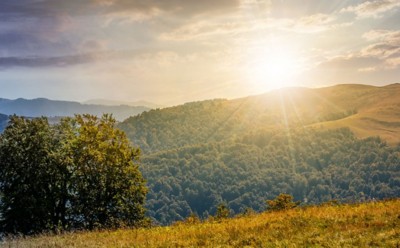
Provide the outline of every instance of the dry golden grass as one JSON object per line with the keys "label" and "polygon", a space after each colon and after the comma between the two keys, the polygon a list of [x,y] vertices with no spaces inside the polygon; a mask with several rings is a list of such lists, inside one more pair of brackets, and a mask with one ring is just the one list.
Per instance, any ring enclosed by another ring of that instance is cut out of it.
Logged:
{"label": "dry golden grass", "polygon": [[[400,144],[400,84],[394,84],[383,87],[377,87],[361,85],[341,85],[334,87],[319,89],[320,96],[335,105],[340,109],[352,108],[357,109],[358,113],[354,115],[339,120],[316,123],[310,126],[317,127],[321,127],[327,129],[334,129],[344,127],[349,127],[355,134],[358,138],[365,138],[373,136],[379,136],[389,144],[394,145]],[[348,91],[348,95],[344,94]]]}
{"label": "dry golden grass", "polygon": [[178,223],[168,227],[158,227],[146,229],[88,232],[66,234],[54,236],[48,235],[3,242],[2,247],[45,247],[178,247],[400,247],[400,199],[394,200],[354,205],[344,205],[334,206],[330,205],[301,208],[278,212],[268,212],[257,215],[238,217],[217,222],[208,221],[204,223],[192,224]]}

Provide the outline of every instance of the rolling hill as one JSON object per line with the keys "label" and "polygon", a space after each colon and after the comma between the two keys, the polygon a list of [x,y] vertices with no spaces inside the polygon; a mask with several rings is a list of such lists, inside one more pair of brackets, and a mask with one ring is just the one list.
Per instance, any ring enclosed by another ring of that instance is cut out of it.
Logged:
{"label": "rolling hill", "polygon": [[143,150],[141,170],[148,182],[149,190],[147,203],[148,213],[156,222],[165,224],[184,219],[193,211],[203,217],[215,213],[218,203],[226,203],[234,213],[239,213],[250,207],[257,211],[263,211],[265,199],[273,198],[282,192],[291,194],[298,200],[308,203],[318,203],[334,199],[349,202],[400,196],[400,139],[399,125],[400,97],[400,85],[396,84],[383,87],[360,85],[341,85],[319,89],[293,88],[278,90],[261,95],[231,100],[220,99],[191,103],[159,110],[151,110],[125,120],[118,126],[126,132],[131,141]]}
{"label": "rolling hill", "polygon": [[8,115],[16,114],[21,116],[36,117],[45,116],[49,117],[62,116],[72,116],[75,114],[90,114],[99,116],[105,113],[112,113],[117,120],[121,121],[131,116],[133,116],[145,111],[149,110],[149,108],[140,106],[128,106],[124,105],[118,106],[108,106],[100,105],[82,104],[77,102],[65,101],[58,101],[41,98],[29,100],[20,98],[15,100],[4,99],[0,99],[0,113]]}
{"label": "rolling hill", "polygon": [[[149,111],[125,120],[120,126],[128,135],[131,140],[145,151],[153,151],[181,147],[186,145],[231,139],[250,131],[257,129],[280,130],[287,127],[318,127],[329,128],[348,127],[360,138],[379,136],[394,145],[400,143],[400,96],[400,84],[394,84],[383,87],[378,87],[363,85],[339,85],[331,87],[315,89],[301,88],[290,88],[274,91],[261,95],[232,100],[221,99],[190,103],[174,107]],[[191,139],[186,138],[190,134]]]}
{"label": "rolling hill", "polygon": [[[341,119],[325,122],[317,123],[326,128],[349,127],[358,137],[363,138],[373,136],[379,136],[390,144],[395,145],[400,143],[400,84],[393,84],[383,87],[360,86],[354,85],[345,85],[321,89],[319,94],[329,96],[332,102],[340,103],[344,106],[354,106],[354,108],[358,110],[357,114]],[[354,95],[348,95],[344,98],[342,91],[351,91],[355,92]]]}

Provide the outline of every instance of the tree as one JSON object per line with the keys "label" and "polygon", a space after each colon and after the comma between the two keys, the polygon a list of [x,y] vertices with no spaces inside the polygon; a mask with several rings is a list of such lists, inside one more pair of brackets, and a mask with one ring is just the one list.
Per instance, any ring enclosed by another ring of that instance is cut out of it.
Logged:
{"label": "tree", "polygon": [[268,206],[267,207],[268,210],[276,211],[279,210],[284,210],[293,208],[297,207],[300,203],[301,202],[293,202],[293,196],[286,194],[281,193],[281,194],[274,199],[275,200],[267,200],[266,202]]}
{"label": "tree", "polygon": [[0,179],[1,203],[0,207],[1,215],[1,229],[5,232],[11,232],[34,233],[57,225],[59,221],[59,215],[58,211],[62,211],[59,204],[57,197],[61,192],[60,183],[62,179],[61,171],[57,164],[54,156],[54,152],[57,142],[54,138],[54,133],[46,118],[39,118],[31,120],[22,117],[12,116],[10,120],[9,125],[0,137]]}
{"label": "tree", "polygon": [[230,210],[229,209],[225,204],[222,203],[217,206],[217,209],[215,217],[217,219],[221,219],[228,218],[230,214]]}
{"label": "tree", "polygon": [[68,229],[73,228],[94,228],[132,226],[140,224],[144,219],[144,201],[147,190],[144,181],[136,163],[140,154],[140,150],[132,148],[124,133],[114,127],[115,121],[110,115],[105,115],[101,118],[89,115],[76,115],[75,118],[65,118],[57,125],[50,126],[46,118],[39,118],[31,120],[21,117],[12,116],[9,125],[0,137],[0,186],[1,200],[0,204],[1,222],[1,231],[8,233],[18,233],[30,234],[58,228]]}
{"label": "tree", "polygon": [[75,119],[71,119],[70,122],[76,136],[71,140],[69,154],[74,165],[74,172],[71,178],[71,186],[70,190],[72,193],[71,201],[73,216],[78,217],[74,221],[75,226],[87,228],[91,229],[95,227],[108,227],[131,226],[135,225],[144,218],[144,204],[146,192],[145,182],[138,168],[134,161],[138,161],[140,153],[140,149],[132,149],[128,140],[123,132],[114,128],[115,121],[111,116],[105,115],[100,119],[94,116],[86,115],[83,116],[77,115]]}

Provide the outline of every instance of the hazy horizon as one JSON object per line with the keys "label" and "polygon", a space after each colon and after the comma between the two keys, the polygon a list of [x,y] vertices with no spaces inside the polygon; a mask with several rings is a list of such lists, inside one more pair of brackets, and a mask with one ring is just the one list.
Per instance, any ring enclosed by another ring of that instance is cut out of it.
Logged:
{"label": "hazy horizon", "polygon": [[365,84],[377,86],[399,83],[400,69],[400,2],[396,0],[378,0],[364,1],[358,0],[334,1],[254,0],[188,1],[183,0],[145,1],[100,0],[88,1],[57,1],[45,0],[37,1],[25,0],[19,1],[5,0],[0,3],[0,76],[1,98],[43,98],[83,102],[94,99],[102,99],[127,102],[144,101],[166,106],[207,99],[224,98],[229,99],[260,94],[285,86],[320,87],[342,84]]}
{"label": "hazy horizon", "polygon": [[131,101],[126,101],[115,99],[107,99],[103,98],[82,100],[82,101],[77,100],[65,99],[56,99],[44,97],[40,97],[26,98],[23,97],[13,98],[0,97],[0,99],[15,100],[21,99],[28,100],[45,99],[53,101],[58,101],[75,102],[83,104],[94,105],[115,106],[124,105],[137,106],[141,106],[140,103],[144,106],[149,106],[154,105],[154,108],[162,108],[176,106],[187,103],[199,101],[203,101],[219,99],[224,99],[231,100],[254,96],[262,95],[272,93],[277,90],[293,89],[298,88],[305,88],[312,89],[327,88],[342,85],[361,85],[377,87],[383,87],[398,84],[400,84],[395,82],[382,85],[366,84],[348,84],[344,83],[342,84],[322,85],[313,87],[303,86],[295,86],[297,85],[289,86],[285,86],[281,88],[271,89],[264,92],[258,92],[258,93],[228,98],[230,97],[203,98],[205,99],[192,99],[184,102],[166,105],[163,105],[156,102],[151,102],[144,99],[140,99]]}

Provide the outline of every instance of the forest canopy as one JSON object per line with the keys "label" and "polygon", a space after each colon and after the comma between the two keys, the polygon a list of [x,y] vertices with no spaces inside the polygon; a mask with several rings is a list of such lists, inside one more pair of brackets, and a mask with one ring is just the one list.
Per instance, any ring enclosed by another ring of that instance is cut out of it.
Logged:
{"label": "forest canopy", "polygon": [[[382,94],[389,94],[393,89],[377,89],[369,87],[350,89],[346,86],[340,86],[318,90],[307,89],[282,91],[265,95],[232,100],[211,100],[184,104],[179,106],[145,112],[137,116],[130,118],[118,125],[127,135],[129,139],[143,150],[141,171],[148,182],[149,191],[146,202],[149,216],[158,223],[165,224],[184,219],[192,213],[204,218],[210,215],[215,215],[218,205],[225,204],[235,214],[240,213],[250,208],[260,212],[266,209],[265,201],[276,197],[281,193],[293,195],[295,201],[300,201],[304,204],[316,204],[334,199],[345,202],[356,202],[400,196],[400,147],[395,144],[388,144],[376,134],[369,138],[361,138],[351,129],[332,125],[340,121],[344,123],[354,120],[360,120],[357,130],[368,128],[373,131],[377,128],[375,124],[371,126],[363,117],[376,109],[375,104],[382,101],[366,101],[372,97],[381,99]],[[394,104],[386,101],[387,108],[374,118],[389,118]],[[379,126],[378,130],[389,130],[393,127],[398,128],[393,121],[386,126]],[[396,135],[396,128],[390,132]]]}

